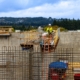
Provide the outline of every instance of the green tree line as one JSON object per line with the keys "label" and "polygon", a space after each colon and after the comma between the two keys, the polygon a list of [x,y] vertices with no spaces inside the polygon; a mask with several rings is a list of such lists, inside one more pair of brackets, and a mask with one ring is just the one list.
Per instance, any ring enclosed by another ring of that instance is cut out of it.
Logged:
{"label": "green tree line", "polygon": [[54,19],[53,24],[52,22],[52,26],[56,25],[62,27],[63,27],[69,30],[76,30],[80,29],[80,20],[78,18],[77,20],[73,19]]}
{"label": "green tree line", "polygon": [[15,29],[18,29],[22,31],[25,30],[37,29],[38,26],[42,26],[43,27],[47,26],[48,24],[52,24],[52,26],[56,26],[64,28],[68,30],[76,30],[80,29],[80,19],[75,20],[77,19],[71,19],[63,18],[59,19],[48,17],[50,18],[38,17],[31,18],[31,17],[20,18],[6,17],[1,17],[0,20],[0,26],[11,26]]}

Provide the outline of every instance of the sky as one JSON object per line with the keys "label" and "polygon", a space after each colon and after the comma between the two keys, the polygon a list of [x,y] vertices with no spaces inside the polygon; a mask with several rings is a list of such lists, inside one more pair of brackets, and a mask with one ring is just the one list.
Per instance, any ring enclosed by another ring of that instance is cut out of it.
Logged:
{"label": "sky", "polygon": [[80,19],[80,0],[0,0],[0,17],[44,17],[49,18],[47,17],[58,18],[67,18],[74,19],[72,18],[76,19]]}

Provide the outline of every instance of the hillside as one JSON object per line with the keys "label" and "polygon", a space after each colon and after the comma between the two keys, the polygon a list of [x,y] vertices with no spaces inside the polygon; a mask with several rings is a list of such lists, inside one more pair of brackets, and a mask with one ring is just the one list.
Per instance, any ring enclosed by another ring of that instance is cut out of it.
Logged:
{"label": "hillside", "polygon": [[44,26],[49,24],[50,22],[52,25],[53,19],[51,17],[47,18],[41,17],[36,17],[30,18],[32,17],[27,17],[23,18],[22,16],[22,18],[18,18],[8,17],[0,17],[0,25],[19,25],[32,26]]}

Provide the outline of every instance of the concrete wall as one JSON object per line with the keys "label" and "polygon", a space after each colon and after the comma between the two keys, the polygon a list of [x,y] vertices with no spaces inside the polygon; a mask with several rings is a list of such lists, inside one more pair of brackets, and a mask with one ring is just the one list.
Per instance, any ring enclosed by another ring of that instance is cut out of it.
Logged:
{"label": "concrete wall", "polygon": [[[63,57],[67,57],[70,62],[72,57],[73,56],[74,56],[73,59],[74,62],[78,61],[79,62],[80,62],[80,58],[79,60],[80,54],[79,55],[80,51],[80,32],[61,32],[60,35],[60,39],[58,44],[57,49],[55,53],[52,52],[51,54],[44,54],[43,56],[43,60],[42,57],[41,53],[40,53],[39,54],[35,52],[40,52],[40,51],[39,45],[34,45],[34,49],[35,55],[34,53],[32,57],[33,59],[32,58],[33,65],[32,63],[33,67],[33,73],[32,71],[33,80],[38,80],[40,77],[40,80],[46,80],[47,77],[45,77],[49,75],[47,75],[48,73],[48,67],[51,62],[58,60],[59,57]],[[1,55],[0,56],[0,61],[2,60],[6,60],[2,62],[1,61],[0,65],[4,64],[8,64],[6,63],[10,62],[10,65],[13,64],[17,63],[17,64],[21,66],[21,67],[17,69],[16,67],[13,71],[13,68],[8,68],[4,70],[7,75],[9,76],[5,77],[5,80],[16,80],[12,78],[14,78],[15,75],[16,77],[16,79],[23,80],[27,79],[28,80],[26,77],[25,73],[25,70],[29,70],[29,52],[24,51],[20,51],[22,50],[21,47],[19,47],[21,43],[23,43],[27,41],[27,34],[25,33],[12,33],[10,37],[0,37],[0,52],[1,50],[0,54],[3,54]],[[29,72],[30,71],[26,72],[26,73],[29,77]],[[26,66],[28,67],[25,67],[25,65],[26,63],[28,63]],[[7,48],[5,46],[11,46]],[[66,55],[70,54],[70,56],[66,56]],[[33,75],[38,75],[36,77]],[[1,71],[3,69],[1,68],[0,68]],[[13,60],[14,63],[11,62]],[[14,46],[13,47],[13,48],[10,47]],[[8,73],[6,73],[7,70]],[[38,76],[39,73],[40,76]],[[9,79],[6,79],[7,77]],[[73,53],[73,55],[72,54],[70,53]],[[65,56],[64,55],[62,54],[65,54]],[[59,55],[61,56],[56,56]],[[1,80],[1,75],[0,78]],[[26,36],[26,40],[25,38]],[[10,51],[10,55],[9,53]],[[14,55],[14,59],[13,57]],[[43,69],[43,73],[42,71]],[[65,49],[62,49],[63,48]],[[15,61],[17,62],[14,62]],[[37,67],[34,67],[35,66]],[[38,67],[39,66],[41,67]],[[4,74],[3,75],[4,77]]]}
{"label": "concrete wall", "polygon": [[[29,34],[27,33],[21,33],[17,32],[19,33],[15,32],[17,33],[11,33],[11,36],[7,37],[1,37],[0,35],[0,46],[20,46],[20,43],[26,42],[27,40],[27,34],[29,37]],[[79,43],[80,39],[80,32],[61,32],[60,34],[60,38],[59,45],[80,45],[80,41]],[[34,36],[39,36],[37,35],[39,34],[34,34],[36,35],[32,36],[32,40]],[[33,35],[33,34],[32,33],[32,35]],[[30,36],[31,36],[31,35],[30,34]],[[37,38],[38,37],[36,37],[36,38]],[[23,38],[23,39],[22,40],[22,38]],[[25,38],[26,38],[26,39],[25,40]]]}
{"label": "concrete wall", "polygon": [[60,45],[80,45],[80,32],[61,32],[60,35]]}
{"label": "concrete wall", "polygon": [[0,36],[0,43],[1,45],[0,46],[19,46],[21,42],[24,42],[24,40],[19,38],[24,37],[23,33],[11,33],[11,36],[6,36],[8,37],[4,36],[6,37],[2,36]]}
{"label": "concrete wall", "polygon": [[[11,33],[11,36],[7,37],[1,37],[0,35],[0,46],[19,46],[21,42],[22,43],[27,41],[27,34],[29,37],[29,34],[27,33],[21,33],[17,32],[15,33]],[[79,43],[80,39],[80,32],[61,32],[60,34],[60,38],[59,45],[80,45],[80,41]],[[39,34],[35,34],[33,37],[32,35],[32,40],[34,36],[39,36],[37,35]],[[31,34],[33,35],[33,33]],[[30,36],[31,36],[31,35],[30,34]],[[36,37],[36,38],[37,38],[38,37]],[[22,40],[22,38],[23,38],[23,39]],[[26,38],[26,39],[25,40],[25,38]]]}

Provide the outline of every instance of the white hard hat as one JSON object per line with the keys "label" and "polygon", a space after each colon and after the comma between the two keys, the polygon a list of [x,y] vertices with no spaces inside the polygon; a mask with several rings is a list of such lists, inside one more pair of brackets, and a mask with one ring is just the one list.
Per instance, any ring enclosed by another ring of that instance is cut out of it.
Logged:
{"label": "white hard hat", "polygon": [[41,26],[37,27],[40,28],[41,28]]}
{"label": "white hard hat", "polygon": [[51,24],[48,25],[51,26]]}

